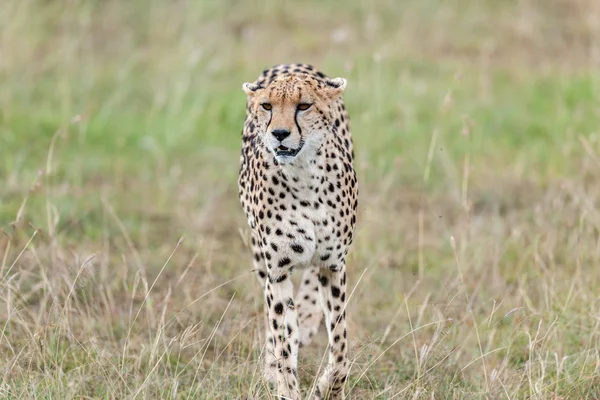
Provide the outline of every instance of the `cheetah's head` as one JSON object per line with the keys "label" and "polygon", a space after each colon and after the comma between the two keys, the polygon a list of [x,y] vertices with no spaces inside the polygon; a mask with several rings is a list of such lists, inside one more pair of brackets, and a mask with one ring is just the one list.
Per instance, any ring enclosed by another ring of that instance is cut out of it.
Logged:
{"label": "cheetah's head", "polygon": [[326,135],[330,134],[334,122],[331,117],[333,105],[346,88],[346,80],[342,78],[327,79],[324,83],[304,74],[298,75],[281,76],[265,87],[249,83],[244,83],[243,88],[248,98],[248,105],[255,118],[254,123],[254,128],[268,149],[279,163],[284,164],[293,162],[304,154],[309,157],[313,155],[323,142]]}

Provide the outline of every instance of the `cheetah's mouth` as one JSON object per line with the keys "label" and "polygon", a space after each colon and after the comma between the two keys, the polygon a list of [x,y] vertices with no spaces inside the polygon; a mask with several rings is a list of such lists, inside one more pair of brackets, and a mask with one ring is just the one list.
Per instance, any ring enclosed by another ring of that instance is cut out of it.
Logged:
{"label": "cheetah's mouth", "polygon": [[295,157],[301,149],[303,144],[302,142],[301,142],[299,147],[295,149],[291,149],[285,146],[281,145],[276,148],[275,149],[275,153],[277,157]]}

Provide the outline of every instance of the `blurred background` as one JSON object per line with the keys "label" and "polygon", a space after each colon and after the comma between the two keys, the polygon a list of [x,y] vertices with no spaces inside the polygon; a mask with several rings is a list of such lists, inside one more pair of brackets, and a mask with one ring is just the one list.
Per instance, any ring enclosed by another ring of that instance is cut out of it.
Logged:
{"label": "blurred background", "polygon": [[[0,395],[12,398],[270,398],[260,375],[263,339],[262,296],[251,269],[247,226],[237,199],[237,177],[245,101],[241,83],[254,80],[262,70],[278,63],[309,62],[330,76],[344,76],[349,82],[344,97],[351,119],[360,187],[358,233],[349,257],[351,376],[346,391],[350,398],[600,398],[599,356],[600,170],[599,118],[600,114],[600,2],[593,0],[461,0],[233,1],[2,0],[0,10]],[[326,335],[323,328],[314,344],[300,352],[300,379],[307,395],[326,353]]]}

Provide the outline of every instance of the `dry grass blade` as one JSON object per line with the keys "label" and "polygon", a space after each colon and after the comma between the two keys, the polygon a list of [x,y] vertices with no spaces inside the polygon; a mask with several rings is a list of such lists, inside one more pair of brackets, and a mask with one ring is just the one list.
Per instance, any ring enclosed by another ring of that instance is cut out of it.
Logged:
{"label": "dry grass blade", "polygon": [[[365,368],[361,374],[356,380],[356,382],[360,381],[365,375],[370,368],[384,355],[398,343],[408,336],[413,334],[418,331],[424,328],[435,325],[450,321],[451,320],[444,320],[440,321],[436,321],[428,323],[411,330],[398,338],[393,342],[376,357],[373,361],[368,364],[367,368]],[[350,390],[348,394],[350,394],[353,390],[356,387],[357,383],[355,383]]]}

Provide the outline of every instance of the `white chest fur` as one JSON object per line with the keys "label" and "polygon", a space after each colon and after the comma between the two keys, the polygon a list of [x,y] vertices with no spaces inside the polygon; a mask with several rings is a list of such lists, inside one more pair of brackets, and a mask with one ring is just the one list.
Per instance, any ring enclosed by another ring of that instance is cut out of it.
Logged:
{"label": "white chest fur", "polygon": [[311,265],[326,265],[335,260],[336,246],[335,224],[332,220],[332,209],[328,202],[329,198],[325,195],[327,187],[331,184],[326,177],[324,163],[320,164],[315,161],[300,164],[289,164],[282,167],[274,174],[281,180],[283,188],[286,192],[286,200],[283,204],[283,211],[280,206],[282,219],[281,224],[284,228],[284,236],[279,241],[284,243],[276,248],[286,249],[294,245],[301,246],[304,250],[300,255],[291,250],[289,255],[298,267],[305,267]]}

